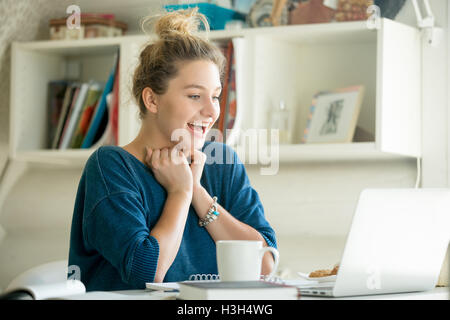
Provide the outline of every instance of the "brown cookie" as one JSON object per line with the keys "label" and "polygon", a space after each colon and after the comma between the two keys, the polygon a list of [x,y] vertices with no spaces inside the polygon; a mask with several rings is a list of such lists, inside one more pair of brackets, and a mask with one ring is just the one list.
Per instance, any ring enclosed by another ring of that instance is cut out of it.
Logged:
{"label": "brown cookie", "polygon": [[314,278],[315,277],[325,277],[331,275],[331,271],[333,270],[328,270],[329,269],[325,270],[317,270],[310,273],[309,276],[310,277]]}

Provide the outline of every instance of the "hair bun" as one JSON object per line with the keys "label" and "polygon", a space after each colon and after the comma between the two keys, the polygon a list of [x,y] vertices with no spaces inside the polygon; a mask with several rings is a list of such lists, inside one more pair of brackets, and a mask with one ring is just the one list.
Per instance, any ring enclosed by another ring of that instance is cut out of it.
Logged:
{"label": "hair bun", "polygon": [[202,22],[206,30],[209,30],[209,25],[205,16],[198,12],[198,6],[190,9],[174,11],[150,17],[144,19],[142,26],[144,32],[146,31],[145,26],[148,22],[152,22],[152,20],[156,20],[154,23],[154,31],[160,39],[167,39],[179,35],[188,36],[199,30],[200,22]]}

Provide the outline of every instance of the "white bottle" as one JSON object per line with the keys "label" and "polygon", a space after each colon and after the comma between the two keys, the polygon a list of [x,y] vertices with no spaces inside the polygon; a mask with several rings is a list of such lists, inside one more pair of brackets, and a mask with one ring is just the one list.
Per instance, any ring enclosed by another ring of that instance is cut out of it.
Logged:
{"label": "white bottle", "polygon": [[271,113],[270,124],[270,129],[274,129],[279,131],[279,144],[287,144],[291,142],[290,118],[290,113],[285,104],[284,100],[281,100],[278,106],[274,108]]}

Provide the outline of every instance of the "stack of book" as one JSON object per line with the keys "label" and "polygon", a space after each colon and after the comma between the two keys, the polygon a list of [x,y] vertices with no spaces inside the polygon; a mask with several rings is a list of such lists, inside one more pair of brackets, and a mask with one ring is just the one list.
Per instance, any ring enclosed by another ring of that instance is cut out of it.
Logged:
{"label": "stack of book", "polygon": [[179,294],[178,299],[185,300],[295,300],[300,297],[298,289],[294,286],[265,281],[244,281],[232,282],[210,281],[200,281],[196,282],[179,282]]}
{"label": "stack of book", "polygon": [[112,70],[105,85],[99,82],[92,80],[84,83],[61,80],[48,82],[48,147],[52,149],[84,148],[94,148],[97,146],[106,144],[117,145],[118,130],[119,80],[119,54],[117,54]]}

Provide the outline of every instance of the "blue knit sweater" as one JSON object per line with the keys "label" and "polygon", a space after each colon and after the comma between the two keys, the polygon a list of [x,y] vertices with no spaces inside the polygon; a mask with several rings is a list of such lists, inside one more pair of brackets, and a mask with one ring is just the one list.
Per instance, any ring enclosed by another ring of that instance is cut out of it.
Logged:
{"label": "blue knit sweater", "polygon": [[[122,148],[113,146],[104,146],[95,151],[87,161],[80,181],[76,198],[71,229],[69,256],[69,265],[79,266],[81,273],[81,281],[85,284],[87,291],[100,290],[118,290],[144,288],[146,282],[153,282],[159,255],[159,245],[157,239],[150,236],[150,232],[157,222],[163,210],[167,194],[164,188],[158,183],[150,169],[143,163]],[[235,217],[259,231],[270,246],[276,247],[276,240],[274,231],[264,217],[264,211],[257,192],[251,187],[244,166],[231,148],[221,143],[207,142],[201,150],[206,153],[207,158],[201,179],[201,183],[211,196],[217,196],[219,204]],[[165,275],[164,282],[187,280],[193,274],[217,274],[216,253],[215,243],[205,228],[198,226],[198,217],[191,204],[189,211],[179,251],[173,263]],[[215,223],[221,223],[219,218]]]}

